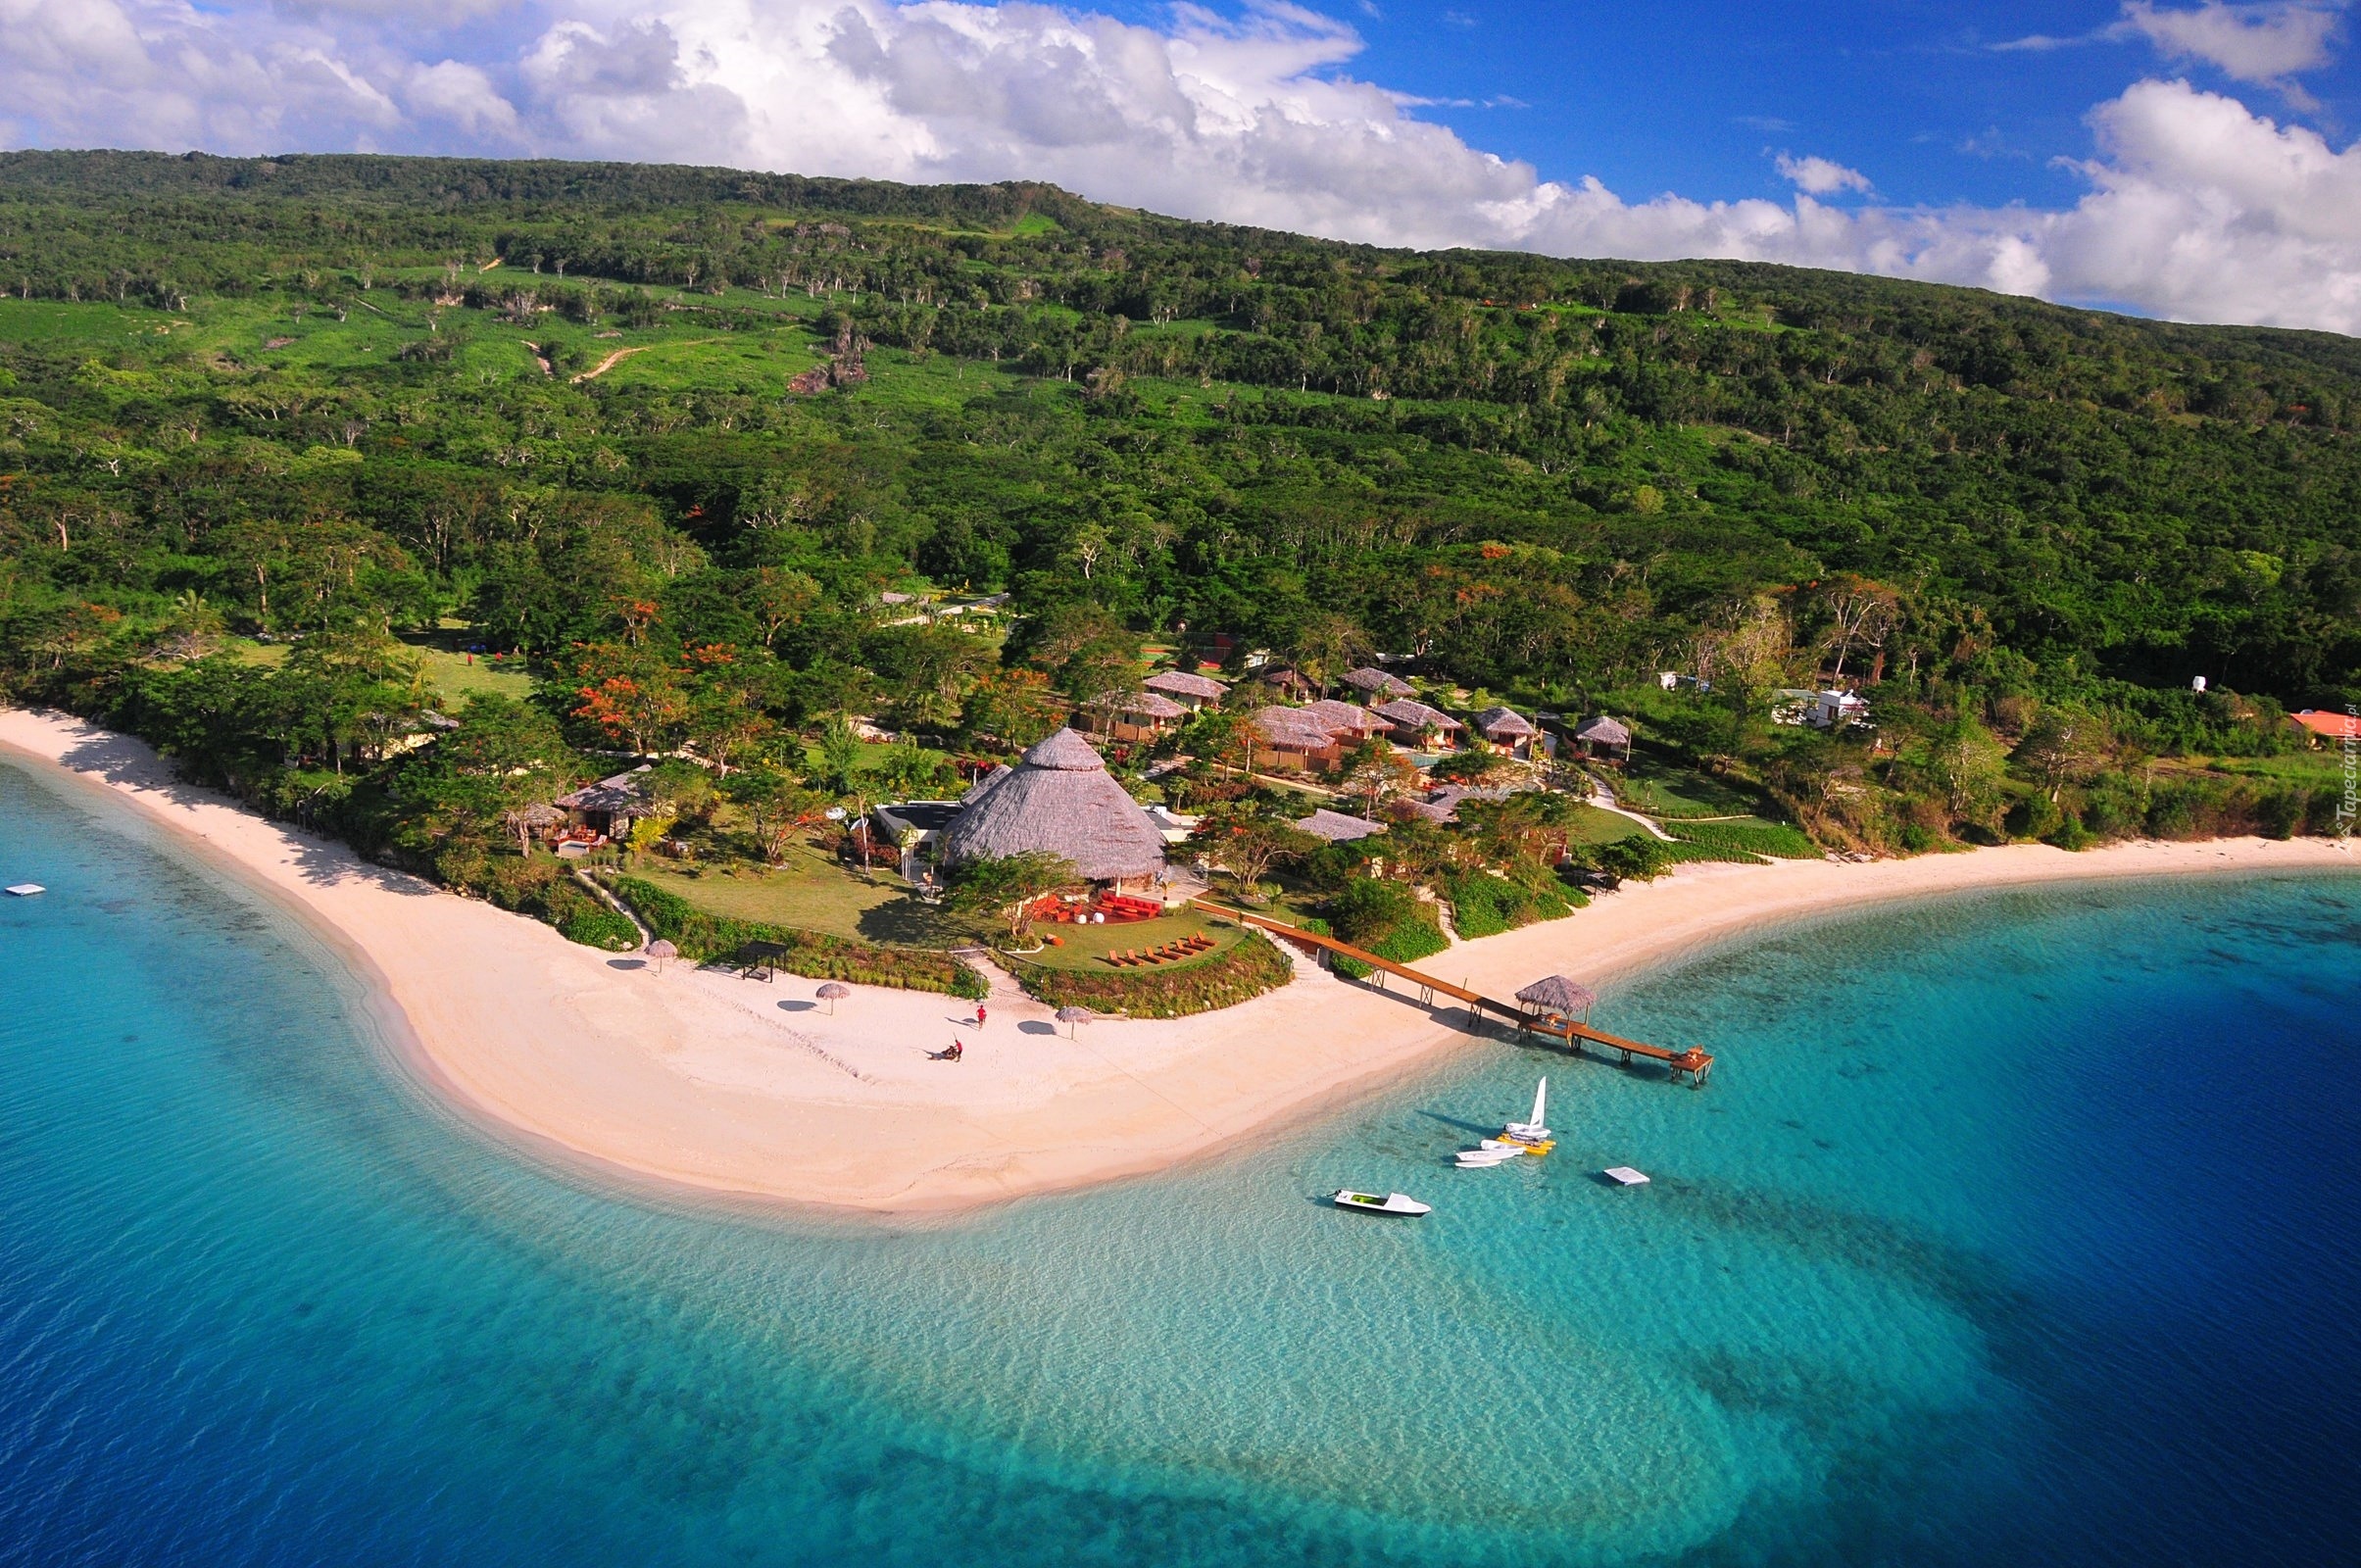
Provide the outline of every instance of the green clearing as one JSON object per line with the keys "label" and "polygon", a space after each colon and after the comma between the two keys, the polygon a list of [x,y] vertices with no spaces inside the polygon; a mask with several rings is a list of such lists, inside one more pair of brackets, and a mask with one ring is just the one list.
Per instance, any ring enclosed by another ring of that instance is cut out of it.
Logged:
{"label": "green clearing", "polygon": [[1600,769],[1614,784],[1614,793],[1621,804],[1667,821],[1679,818],[1750,815],[1760,810],[1761,799],[1754,791],[1717,779],[1658,756],[1642,744],[1622,770]]}
{"label": "green clearing", "polygon": [[1598,845],[1645,834],[1647,830],[1637,822],[1616,813],[1586,805],[1576,808],[1572,814],[1569,830],[1570,843],[1580,845]]}
{"label": "green clearing", "polygon": [[883,875],[867,881],[808,846],[798,845],[782,867],[696,873],[645,865],[632,872],[707,912],[733,918],[812,930],[876,944],[935,948],[966,946],[986,935],[989,928],[920,902],[896,878]]}

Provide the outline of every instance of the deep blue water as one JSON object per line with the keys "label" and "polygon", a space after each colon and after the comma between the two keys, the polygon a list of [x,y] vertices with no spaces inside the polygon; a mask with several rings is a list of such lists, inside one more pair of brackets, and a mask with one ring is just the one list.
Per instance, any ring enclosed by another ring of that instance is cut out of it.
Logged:
{"label": "deep blue water", "polygon": [[[2361,1283],[2361,876],[2186,881],[1978,896],[1773,932],[1611,990],[1599,1022],[1721,1054],[1708,1091],[1491,1044],[1279,1146],[1171,1177],[924,1229],[817,1224],[613,1194],[502,1148],[435,1107],[388,1059],[343,972],[308,938],[127,826],[0,767],[0,875],[53,890],[0,911],[0,1562],[28,1564],[1394,1563],[2328,1563],[2361,1542],[2361,1362],[2351,1306]],[[1524,1103],[1545,1069],[1563,1144],[1549,1160],[1460,1174],[1439,1156]],[[1438,1203],[1431,1220],[1386,1223],[1319,1208],[1311,1195],[1344,1183],[1402,1187]],[[1587,1173],[1629,1161],[1654,1185],[1614,1192]]]}

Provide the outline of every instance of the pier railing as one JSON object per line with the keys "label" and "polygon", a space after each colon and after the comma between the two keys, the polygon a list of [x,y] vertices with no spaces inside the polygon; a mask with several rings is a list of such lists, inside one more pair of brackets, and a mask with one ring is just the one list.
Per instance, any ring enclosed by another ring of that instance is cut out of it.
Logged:
{"label": "pier railing", "polygon": [[1703,1085],[1715,1058],[1696,1046],[1680,1051],[1620,1038],[1560,1015],[1542,1013],[1513,1003],[1504,1003],[1461,985],[1456,985],[1337,939],[1307,929],[1203,899],[1191,899],[1193,906],[1270,933],[1308,952],[1342,956],[1380,974],[1400,977],[1418,988],[1420,1004],[1431,1006],[1439,994],[1465,1004],[1473,1017],[1489,1012],[1520,1030],[1559,1039],[1578,1054],[1587,1046],[1619,1053],[1624,1066],[1639,1057],[1663,1063],[1674,1079]]}

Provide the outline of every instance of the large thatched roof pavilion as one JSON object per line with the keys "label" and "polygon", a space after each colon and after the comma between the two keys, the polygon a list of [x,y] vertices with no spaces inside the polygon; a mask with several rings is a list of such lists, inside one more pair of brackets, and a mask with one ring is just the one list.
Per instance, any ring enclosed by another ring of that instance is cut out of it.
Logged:
{"label": "large thatched roof pavilion", "polygon": [[1106,770],[1101,755],[1078,733],[1062,728],[1024,753],[1016,765],[989,778],[968,796],[965,808],[943,833],[940,855],[946,863],[1044,851],[1064,858],[1092,882],[1149,882],[1164,869],[1164,839],[1156,824]]}

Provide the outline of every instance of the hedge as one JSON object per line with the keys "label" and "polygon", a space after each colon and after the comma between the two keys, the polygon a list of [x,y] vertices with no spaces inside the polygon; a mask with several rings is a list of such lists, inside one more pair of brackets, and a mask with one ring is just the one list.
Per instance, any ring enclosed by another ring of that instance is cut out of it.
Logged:
{"label": "hedge", "polygon": [[732,957],[752,942],[775,943],[787,950],[776,961],[778,966],[798,975],[982,1000],[989,992],[982,973],[950,954],[925,950],[872,946],[817,932],[712,914],[646,880],[615,874],[607,885],[635,909],[656,935],[673,943],[683,957],[700,962]]}
{"label": "hedge", "polygon": [[1240,942],[1215,956],[1170,969],[1125,969],[1104,972],[1046,967],[1011,957],[1008,965],[1026,993],[1053,1006],[1080,1005],[1098,1012],[1140,1018],[1172,1018],[1213,1010],[1244,1003],[1289,982],[1294,974],[1289,958],[1258,932],[1248,931]]}

